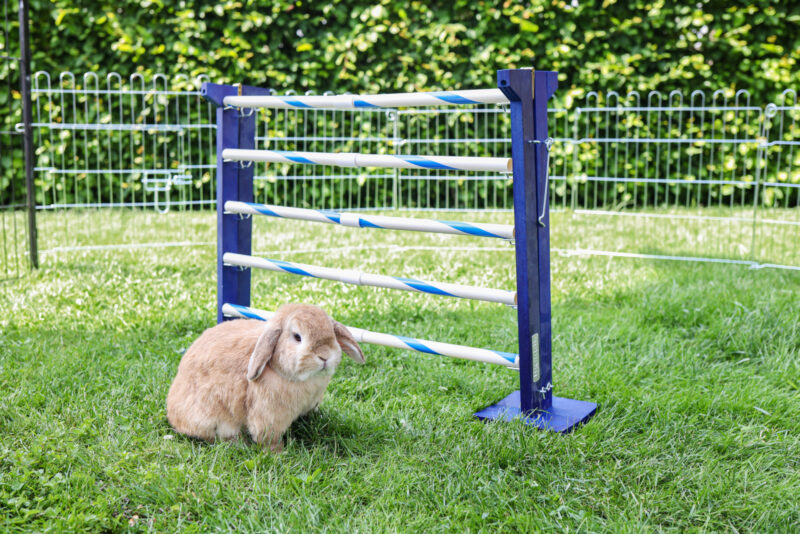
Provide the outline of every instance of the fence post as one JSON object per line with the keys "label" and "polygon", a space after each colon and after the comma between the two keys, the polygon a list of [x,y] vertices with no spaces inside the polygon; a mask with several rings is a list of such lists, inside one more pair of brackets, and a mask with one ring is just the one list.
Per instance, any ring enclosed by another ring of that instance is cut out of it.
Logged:
{"label": "fence post", "polygon": [[766,169],[768,154],[768,149],[765,145],[769,142],[770,131],[773,117],[777,114],[777,106],[772,103],[768,103],[765,107],[761,115],[761,123],[759,129],[759,137],[761,140],[757,146],[755,158],[755,186],[754,190],[752,222],[750,260],[756,264],[760,263],[760,260],[757,247],[758,225],[758,217],[761,201],[760,197],[762,193],[761,189],[762,175],[762,167],[766,173]]}
{"label": "fence post", "polygon": [[33,174],[34,160],[32,130],[31,94],[30,85],[30,56],[29,35],[28,0],[19,0],[18,8],[20,50],[20,89],[22,101],[23,143],[26,191],[27,224],[29,245],[29,259],[32,268],[38,268],[39,264],[38,257],[38,239],[36,219],[36,193]]}
{"label": "fence post", "polygon": [[[255,165],[251,164],[245,168],[236,161],[224,161],[218,156],[217,163],[217,269],[218,291],[217,321],[222,322],[225,318],[221,308],[226,303],[250,306],[250,270],[234,266],[226,266],[223,262],[223,255],[227,252],[250,255],[251,249],[252,219],[235,214],[225,214],[224,205],[226,201],[254,202],[253,182]],[[225,97],[239,94],[246,95],[270,95],[270,90],[247,86],[238,86],[204,83],[201,88],[201,94],[208,100],[217,105],[217,154],[221,154],[223,149],[228,148],[255,149],[256,117],[254,110],[249,110],[244,113],[239,109],[225,106],[223,101]]]}
{"label": "fence post", "polygon": [[498,86],[510,100],[515,231],[520,389],[496,404],[475,414],[482,419],[510,419],[520,418],[527,424],[544,429],[566,432],[590,418],[597,409],[594,403],[552,396],[550,279],[548,154],[550,147],[547,122],[547,102],[557,88],[557,72],[526,69],[498,70]]}

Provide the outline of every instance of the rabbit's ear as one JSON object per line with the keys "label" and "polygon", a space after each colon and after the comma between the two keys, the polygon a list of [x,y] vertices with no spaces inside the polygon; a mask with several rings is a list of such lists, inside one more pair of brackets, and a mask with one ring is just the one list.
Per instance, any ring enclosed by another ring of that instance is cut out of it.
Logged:
{"label": "rabbit's ear", "polygon": [[271,321],[259,338],[252,354],[250,358],[247,373],[247,379],[251,381],[255,380],[260,376],[271,357],[272,357],[282,330],[280,324]]}
{"label": "rabbit's ear", "polygon": [[344,352],[354,360],[362,364],[366,362],[362,351],[355,339],[344,325],[336,321],[332,321],[334,326],[334,331],[337,341]]}

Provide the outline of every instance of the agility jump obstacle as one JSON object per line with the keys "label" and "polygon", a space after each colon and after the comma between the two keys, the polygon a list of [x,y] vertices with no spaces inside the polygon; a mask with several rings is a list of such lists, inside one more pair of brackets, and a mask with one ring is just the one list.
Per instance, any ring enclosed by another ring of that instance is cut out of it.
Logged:
{"label": "agility jump obstacle", "polygon": [[[552,395],[550,273],[547,165],[550,142],[547,133],[547,102],[557,88],[557,73],[526,69],[498,70],[498,89],[363,95],[301,96],[273,96],[268,89],[204,83],[200,92],[217,107],[218,308],[218,321],[239,317],[268,320],[272,313],[250,307],[250,272],[254,268],[370,286],[495,302],[517,307],[519,355],[508,353],[349,328],[356,341],[500,365],[519,371],[520,390],[475,414],[480,419],[520,420],[539,428],[566,433],[595,414],[597,404]],[[312,165],[504,172],[513,173],[514,226],[371,215],[258,204],[253,202],[254,161]],[[251,256],[252,219],[246,216],[266,216],[361,228],[425,232],[514,240],[517,282],[515,292],[365,273]],[[293,109],[345,109],[492,104],[510,104],[512,158],[386,155],[370,154],[301,152],[255,149],[256,108]]]}

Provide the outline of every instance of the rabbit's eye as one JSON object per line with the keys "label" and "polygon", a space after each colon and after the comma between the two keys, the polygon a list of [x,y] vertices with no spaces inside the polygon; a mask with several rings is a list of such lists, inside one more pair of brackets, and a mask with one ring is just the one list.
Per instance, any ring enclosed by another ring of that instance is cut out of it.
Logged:
{"label": "rabbit's eye", "polygon": [[294,338],[296,342],[301,342],[301,336],[299,334],[295,333],[294,334]]}

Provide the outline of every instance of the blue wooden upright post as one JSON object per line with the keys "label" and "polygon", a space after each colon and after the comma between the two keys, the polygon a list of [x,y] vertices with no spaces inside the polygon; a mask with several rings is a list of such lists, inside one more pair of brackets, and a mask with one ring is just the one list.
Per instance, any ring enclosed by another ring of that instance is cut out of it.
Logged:
{"label": "blue wooden upright post", "polygon": [[227,303],[250,306],[250,270],[222,264],[223,255],[227,252],[251,255],[252,220],[248,217],[242,217],[237,214],[226,214],[224,210],[225,201],[234,201],[253,202],[254,198],[253,186],[254,164],[244,167],[237,161],[223,161],[222,150],[227,148],[255,149],[256,115],[252,110],[242,110],[225,106],[223,101],[226,96],[239,95],[270,95],[270,90],[247,86],[238,86],[204,83],[201,88],[201,94],[208,100],[217,105],[217,248],[218,252],[217,265],[218,296],[217,315],[218,322],[225,320],[222,310],[223,304]]}
{"label": "blue wooden upright post", "polygon": [[520,419],[533,426],[559,432],[567,432],[593,415],[597,407],[595,403],[555,397],[552,393],[550,270],[548,188],[548,150],[547,102],[557,88],[557,72],[526,69],[498,70],[498,86],[510,100],[516,257],[520,389],[499,402],[476,413],[479,419]]}

